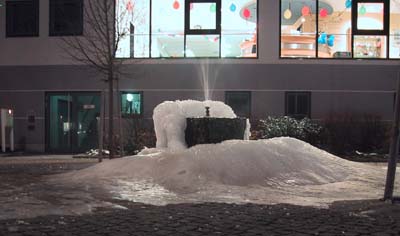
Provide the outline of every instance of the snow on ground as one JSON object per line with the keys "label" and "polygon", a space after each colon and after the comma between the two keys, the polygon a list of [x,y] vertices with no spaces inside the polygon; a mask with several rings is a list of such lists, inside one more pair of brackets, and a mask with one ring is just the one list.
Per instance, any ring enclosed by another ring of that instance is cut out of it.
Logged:
{"label": "snow on ground", "polygon": [[232,140],[217,144],[200,145],[179,151],[174,150],[146,149],[138,155],[104,162],[83,170],[62,175],[64,181],[83,182],[104,188],[113,193],[114,197],[152,204],[157,204],[161,205],[171,203],[212,201],[241,203],[245,202],[264,203],[289,203],[305,205],[323,205],[336,200],[344,200],[374,198],[381,197],[385,174],[385,170],[381,167],[347,161],[293,138],[275,138],[267,140],[247,141]]}
{"label": "snow on ground", "polygon": [[[205,117],[206,113],[205,107],[210,107],[210,117],[223,118],[235,118],[237,117],[230,106],[218,101],[199,101],[189,100],[181,101],[167,101],[160,104],[154,109],[153,117],[156,136],[157,139],[156,148],[167,148],[173,150],[183,150],[187,147],[185,140],[186,118]],[[250,124],[248,121],[247,124],[246,131],[244,139],[248,141],[250,134]]]}

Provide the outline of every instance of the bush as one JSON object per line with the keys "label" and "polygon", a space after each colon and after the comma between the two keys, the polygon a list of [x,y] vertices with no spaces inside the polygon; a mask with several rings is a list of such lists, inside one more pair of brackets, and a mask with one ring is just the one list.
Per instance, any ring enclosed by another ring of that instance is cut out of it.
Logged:
{"label": "bush", "polygon": [[283,117],[268,117],[260,121],[259,125],[261,133],[261,138],[286,137],[291,137],[299,139],[313,144],[317,144],[320,135],[322,130],[322,127],[308,118],[300,120],[285,116]]}
{"label": "bush", "polygon": [[356,152],[354,151],[368,152],[387,153],[389,144],[389,139],[388,135],[389,127],[379,116],[371,114],[365,114],[361,115],[352,113],[344,113],[342,114],[332,114],[323,122],[325,129],[324,135],[326,146],[329,151],[339,155],[344,154],[350,154]]}
{"label": "bush", "polygon": [[151,119],[131,118],[125,118],[124,121],[124,150],[125,154],[130,155],[135,155],[145,147],[155,147],[156,142],[156,138],[153,125],[153,121]]}

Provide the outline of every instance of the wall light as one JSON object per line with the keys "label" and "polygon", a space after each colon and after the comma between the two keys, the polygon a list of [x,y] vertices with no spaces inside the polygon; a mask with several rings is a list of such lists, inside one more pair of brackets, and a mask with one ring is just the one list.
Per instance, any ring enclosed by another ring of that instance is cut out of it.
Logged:
{"label": "wall light", "polygon": [[291,6],[291,2],[289,2],[289,8],[284,11],[284,18],[288,20],[289,19],[291,19],[292,15]]}

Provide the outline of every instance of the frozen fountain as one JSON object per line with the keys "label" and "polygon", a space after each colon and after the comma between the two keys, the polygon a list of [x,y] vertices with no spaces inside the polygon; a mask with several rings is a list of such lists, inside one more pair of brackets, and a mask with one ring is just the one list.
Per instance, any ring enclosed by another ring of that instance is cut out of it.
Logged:
{"label": "frozen fountain", "polygon": [[188,147],[194,146],[198,144],[204,144],[219,143],[223,141],[230,140],[234,139],[241,140],[245,139],[245,134],[247,123],[247,118],[220,118],[210,117],[210,107],[205,107],[206,110],[205,117],[187,118],[186,119],[185,140]]}
{"label": "frozen fountain", "polygon": [[222,102],[216,101],[199,101],[187,100],[185,101],[168,101],[160,104],[154,110],[153,117],[157,141],[156,147],[161,148],[175,150],[182,150],[197,144],[201,144],[218,143],[227,140],[233,139],[248,140],[250,135],[250,124],[246,118],[238,118],[230,107]]}
{"label": "frozen fountain", "polygon": [[239,140],[248,139],[248,136],[245,135],[248,122],[246,118],[239,118],[234,115],[227,117],[215,117],[211,116],[210,107],[208,104],[212,98],[212,88],[214,87],[219,71],[215,68],[211,74],[209,59],[205,59],[200,62],[198,77],[199,78],[203,89],[205,102],[204,107],[204,115],[199,114],[195,117],[187,117],[186,119],[185,140],[188,147],[194,146],[198,144],[204,144],[219,143],[223,141],[235,139]]}
{"label": "frozen fountain", "polygon": [[153,118],[157,140],[156,147],[177,150],[182,150],[200,144],[215,144],[227,140],[248,140],[250,135],[250,122],[245,118],[238,118],[230,107],[222,102],[212,101],[212,93],[219,71],[217,67],[211,69],[209,59],[203,59],[197,67],[197,75],[204,93],[204,101],[195,101],[191,100],[183,101],[171,101],[165,102],[159,105],[154,109]]}

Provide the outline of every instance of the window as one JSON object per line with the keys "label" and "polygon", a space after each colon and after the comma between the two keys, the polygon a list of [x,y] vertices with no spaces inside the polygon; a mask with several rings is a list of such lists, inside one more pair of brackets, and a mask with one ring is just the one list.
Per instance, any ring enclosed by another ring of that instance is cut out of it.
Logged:
{"label": "window", "polygon": [[251,92],[243,91],[230,91],[225,93],[225,103],[231,107],[237,116],[241,117],[245,117],[249,118],[251,114]]}
{"label": "window", "polygon": [[22,37],[39,36],[39,0],[16,0],[14,1],[6,1],[6,37]]}
{"label": "window", "polygon": [[288,116],[298,119],[301,119],[306,117],[310,117],[311,111],[311,93],[309,92],[286,92],[285,99],[285,115]]}
{"label": "window", "polygon": [[389,18],[389,4],[384,0],[354,0],[353,3],[352,13],[353,35],[353,52],[354,58],[387,58],[387,46]]}
{"label": "window", "polygon": [[390,17],[389,38],[389,58],[396,59],[400,59],[400,1],[398,0],[391,0],[390,3]]}
{"label": "window", "polygon": [[78,35],[82,35],[83,31],[83,0],[50,0],[50,24],[49,28],[50,32],[49,31],[50,36],[59,36]]}
{"label": "window", "polygon": [[143,97],[141,92],[122,92],[121,95],[121,111],[122,115],[126,116],[133,115],[142,115],[143,109]]}
{"label": "window", "polygon": [[400,31],[399,21],[400,17],[400,2],[396,0],[306,0],[300,1],[296,0],[281,0],[281,48],[280,52],[281,58],[360,58],[377,59],[400,58],[400,41],[398,36]]}
{"label": "window", "polygon": [[117,0],[116,5],[116,17],[122,16],[121,24],[117,25],[121,31],[126,31],[127,36],[121,39],[118,46],[116,57],[121,58],[218,58],[254,58],[258,57],[257,40],[258,0],[251,1],[247,0],[173,0],[169,1],[161,0]]}

